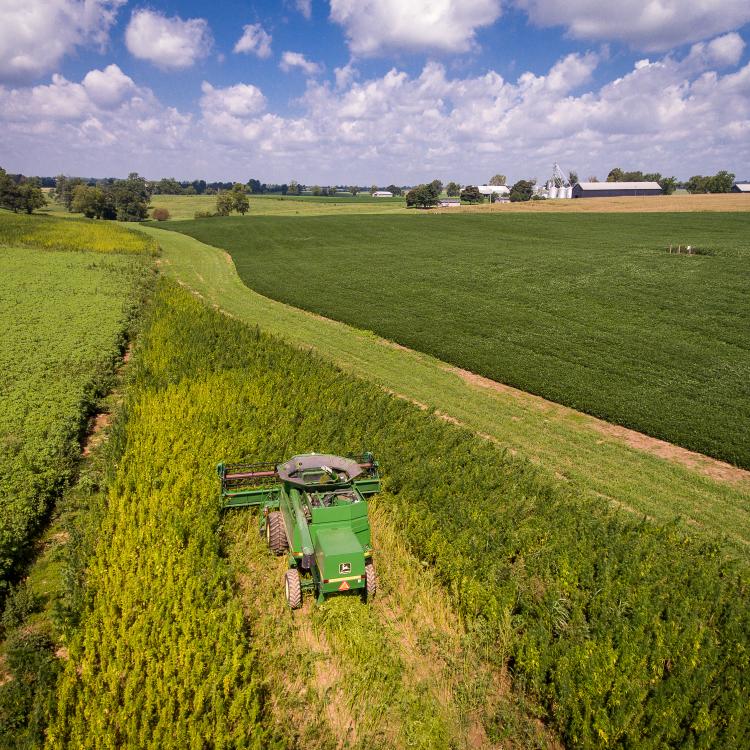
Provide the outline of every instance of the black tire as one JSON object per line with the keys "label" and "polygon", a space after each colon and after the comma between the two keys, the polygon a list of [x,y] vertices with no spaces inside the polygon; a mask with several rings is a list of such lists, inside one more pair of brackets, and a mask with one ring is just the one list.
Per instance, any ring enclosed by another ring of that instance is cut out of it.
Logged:
{"label": "black tire", "polygon": [[276,555],[280,555],[288,550],[288,543],[282,513],[278,511],[269,513],[267,518],[266,527],[266,539],[269,547]]}
{"label": "black tire", "polygon": [[367,601],[371,601],[375,596],[377,588],[377,578],[374,563],[370,561],[365,566],[365,580],[366,584],[365,591],[365,596]]}
{"label": "black tire", "polygon": [[296,568],[292,568],[285,573],[284,581],[285,585],[285,594],[288,605],[293,610],[300,608],[302,604],[302,596],[301,583],[299,573]]}

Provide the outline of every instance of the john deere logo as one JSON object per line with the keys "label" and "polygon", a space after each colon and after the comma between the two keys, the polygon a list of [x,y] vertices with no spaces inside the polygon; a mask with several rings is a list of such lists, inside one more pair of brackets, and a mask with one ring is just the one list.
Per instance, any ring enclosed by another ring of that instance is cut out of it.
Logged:
{"label": "john deere logo", "polygon": [[339,567],[339,572],[343,574],[352,572],[351,571],[351,564],[349,563],[341,563]]}

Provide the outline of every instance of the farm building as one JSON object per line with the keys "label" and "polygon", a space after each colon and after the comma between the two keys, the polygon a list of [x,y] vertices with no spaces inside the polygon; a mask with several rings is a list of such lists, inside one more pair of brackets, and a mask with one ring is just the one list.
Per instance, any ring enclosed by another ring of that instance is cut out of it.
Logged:
{"label": "farm building", "polygon": [[732,192],[737,193],[741,193],[750,194],[750,182],[738,182],[732,187]]}
{"label": "farm building", "polygon": [[476,187],[482,195],[487,196],[493,195],[502,197],[510,195],[510,189],[506,186],[485,185],[481,185]]}
{"label": "farm building", "polygon": [[460,200],[453,198],[449,198],[445,199],[441,199],[438,204],[439,207],[444,208],[460,207]]}
{"label": "farm building", "polygon": [[376,191],[371,194],[374,197],[393,197],[393,193],[389,191]]}
{"label": "farm building", "polygon": [[663,191],[657,182],[579,182],[572,189],[572,198],[639,196],[663,195]]}

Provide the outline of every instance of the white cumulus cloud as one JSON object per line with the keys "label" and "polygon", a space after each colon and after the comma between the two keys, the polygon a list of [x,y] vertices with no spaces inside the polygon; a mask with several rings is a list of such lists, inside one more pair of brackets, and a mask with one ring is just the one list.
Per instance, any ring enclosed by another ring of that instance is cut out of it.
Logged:
{"label": "white cumulus cloud", "polygon": [[234,53],[242,53],[253,54],[262,59],[267,59],[271,54],[271,48],[272,36],[265,31],[261,24],[250,24],[243,27],[243,34],[234,47]]}
{"label": "white cumulus cloud", "polygon": [[344,27],[352,53],[364,56],[371,56],[394,50],[420,51],[465,52],[474,47],[476,30],[494,23],[501,15],[501,0],[472,0],[468,2],[457,2],[451,0],[337,0],[331,0],[331,19]]}
{"label": "white cumulus cloud", "polygon": [[289,51],[285,51],[282,55],[280,67],[284,72],[289,72],[296,68],[301,69],[307,76],[315,76],[322,72],[323,66],[307,59],[303,54]]}
{"label": "white cumulus cloud", "polygon": [[125,36],[127,48],[137,58],[147,60],[162,68],[184,69],[192,66],[196,61],[209,53],[213,42],[206,19],[194,19],[182,20],[179,16],[169,17],[154,11],[144,9],[133,12]]}
{"label": "white cumulus cloud", "polygon": [[599,0],[515,0],[516,5],[526,10],[534,23],[544,26],[565,26],[573,37],[594,40],[602,39],[621,40],[635,48],[647,51],[664,51],[683,44],[702,40],[721,33],[734,30],[750,21],[750,2],[746,0],[618,0],[614,2],[603,2]]}
{"label": "white cumulus cloud", "polygon": [[200,104],[204,114],[215,112],[223,112],[235,117],[246,117],[255,115],[264,110],[266,105],[266,100],[259,88],[249,84],[239,84],[224,88],[215,88],[210,83],[203,81],[201,88],[203,94]]}
{"label": "white cumulus cloud", "polygon": [[118,105],[131,93],[135,91],[136,87],[132,79],[123,73],[117,65],[111,64],[103,70],[91,70],[85,76],[82,83],[91,101],[103,108],[110,108]]}
{"label": "white cumulus cloud", "polygon": [[79,46],[89,43],[104,45],[119,8],[127,0],[0,0],[0,81],[15,82],[29,81],[54,69],[65,55],[72,52]]}

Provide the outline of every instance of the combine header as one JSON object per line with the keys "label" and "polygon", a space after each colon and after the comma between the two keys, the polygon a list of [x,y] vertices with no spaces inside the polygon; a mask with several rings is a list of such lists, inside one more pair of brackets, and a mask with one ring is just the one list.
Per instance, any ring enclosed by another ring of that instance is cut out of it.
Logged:
{"label": "combine header", "polygon": [[317,454],[297,455],[283,463],[239,464],[220,463],[217,467],[225,509],[257,506],[261,508],[260,529],[275,555],[288,554],[289,569],[285,575],[285,595],[292,610],[301,606],[303,592],[313,592],[320,603],[330,594],[357,590],[369,601],[376,593],[376,578],[372,555],[367,498],[380,491],[378,464],[371,452],[359,456],[345,457]]}

